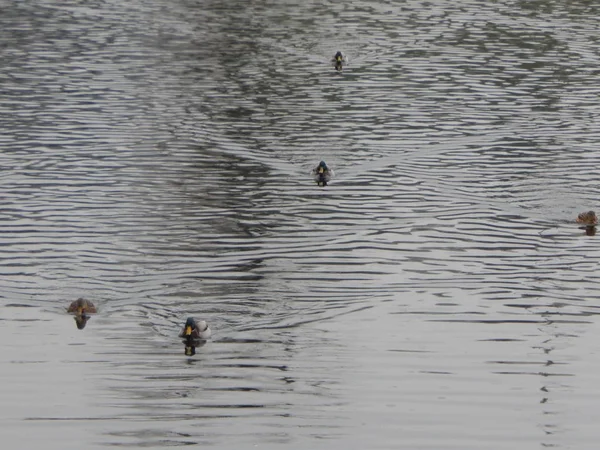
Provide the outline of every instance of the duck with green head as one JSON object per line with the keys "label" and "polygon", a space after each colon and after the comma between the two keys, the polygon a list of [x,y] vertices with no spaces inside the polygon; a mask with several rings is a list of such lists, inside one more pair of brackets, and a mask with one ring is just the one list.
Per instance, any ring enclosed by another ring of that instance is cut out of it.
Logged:
{"label": "duck with green head", "polygon": [[320,162],[312,171],[314,179],[317,184],[322,187],[327,186],[327,185],[333,177],[334,173],[332,169],[330,169],[324,161],[320,161]]}
{"label": "duck with green head", "polygon": [[342,71],[343,67],[343,63],[344,63],[346,59],[342,53],[341,51],[337,51],[332,60],[334,63],[334,68],[338,71]]}
{"label": "duck with green head", "polygon": [[210,338],[212,333],[210,328],[204,320],[197,321],[192,317],[188,317],[184,326],[178,337],[183,338],[183,342],[185,345],[185,355],[191,356],[195,354],[195,348],[204,344]]}

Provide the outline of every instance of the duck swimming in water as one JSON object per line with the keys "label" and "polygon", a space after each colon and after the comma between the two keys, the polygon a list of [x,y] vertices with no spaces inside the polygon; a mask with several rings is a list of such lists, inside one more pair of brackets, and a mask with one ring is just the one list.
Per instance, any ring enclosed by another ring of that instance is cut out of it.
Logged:
{"label": "duck swimming in water", "polygon": [[212,332],[206,321],[202,320],[197,322],[193,317],[188,317],[184,326],[178,337],[183,338],[183,342],[185,345],[185,354],[192,357],[195,353],[195,348],[204,344],[211,336]]}
{"label": "duck swimming in water", "polygon": [[202,320],[197,322],[193,317],[188,317],[184,326],[179,336],[186,339],[203,340],[209,339],[211,335],[211,330],[206,321]]}
{"label": "duck swimming in water", "polygon": [[598,219],[594,211],[590,211],[579,214],[576,220],[576,222],[587,226],[593,226],[598,224]]}
{"label": "duck swimming in water", "polygon": [[329,181],[333,178],[334,174],[333,170],[328,167],[324,161],[320,161],[320,162],[312,171],[313,176],[315,181],[319,186],[323,187],[327,185]]}
{"label": "duck swimming in water", "polygon": [[594,236],[596,233],[596,226],[598,223],[598,219],[594,211],[587,211],[589,212],[580,213],[576,219],[576,222],[583,225],[582,229],[585,228],[586,235],[590,236]]}
{"label": "duck swimming in water", "polygon": [[347,60],[344,56],[341,51],[337,51],[332,60],[334,63],[334,67],[338,72],[342,71],[343,67],[343,63]]}
{"label": "duck swimming in water", "polygon": [[83,329],[90,317],[87,313],[96,313],[97,311],[96,307],[91,301],[81,298],[77,300],[72,302],[68,308],[67,312],[76,314],[74,318],[78,329]]}

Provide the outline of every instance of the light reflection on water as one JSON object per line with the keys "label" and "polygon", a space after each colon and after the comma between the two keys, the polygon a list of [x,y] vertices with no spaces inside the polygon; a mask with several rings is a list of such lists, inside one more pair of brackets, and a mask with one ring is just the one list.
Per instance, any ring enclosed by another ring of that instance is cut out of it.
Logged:
{"label": "light reflection on water", "polygon": [[[366,3],[305,5],[173,2],[6,2],[0,20],[2,99],[3,208],[0,217],[2,393],[5,442],[56,447],[158,447],[200,444],[228,448],[262,447],[495,448],[540,446],[593,448],[594,377],[598,244],[572,222],[578,213],[594,207],[598,192],[596,45],[596,7],[587,3],[510,4]],[[188,314],[208,319],[214,338],[188,359],[176,335]],[[100,307],[82,333],[64,308],[83,295]],[[335,168],[337,176],[326,189],[316,188],[308,174],[321,158]],[[342,74],[334,71],[328,60],[340,48],[350,59]]]}

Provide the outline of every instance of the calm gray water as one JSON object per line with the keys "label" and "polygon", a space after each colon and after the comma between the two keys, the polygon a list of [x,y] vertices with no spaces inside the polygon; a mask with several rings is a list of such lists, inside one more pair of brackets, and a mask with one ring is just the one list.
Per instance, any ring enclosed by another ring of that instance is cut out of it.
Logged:
{"label": "calm gray water", "polygon": [[[4,449],[161,448],[190,445],[227,449],[263,448],[392,449],[596,449],[598,440],[600,346],[598,240],[573,223],[577,213],[598,207],[600,169],[599,72],[600,5],[589,1],[410,1],[305,2],[154,0],[0,0],[0,188],[0,433]],[[207,319],[214,338],[189,359],[176,335],[188,315]],[[80,332],[65,308],[79,296],[92,300],[100,310]],[[338,175],[326,189],[315,186],[309,171],[323,158]],[[344,72],[336,73],[329,60],[338,49],[349,57]]]}

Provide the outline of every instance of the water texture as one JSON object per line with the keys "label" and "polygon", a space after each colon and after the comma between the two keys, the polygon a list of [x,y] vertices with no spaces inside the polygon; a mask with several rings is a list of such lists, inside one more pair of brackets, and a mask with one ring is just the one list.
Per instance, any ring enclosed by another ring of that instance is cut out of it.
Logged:
{"label": "water texture", "polygon": [[[0,435],[6,449],[157,448],[191,445],[219,448],[436,449],[595,449],[599,364],[598,239],[574,224],[577,213],[598,208],[600,166],[598,5],[588,1],[410,1],[308,2],[152,0],[113,1],[0,0],[0,193]],[[188,359],[176,334],[188,315],[209,321],[214,337]],[[80,332],[65,309],[78,297],[90,298],[100,310]],[[322,159],[337,172],[328,187],[317,187],[309,172]],[[331,58],[339,49],[348,57],[343,72],[335,72]]]}

